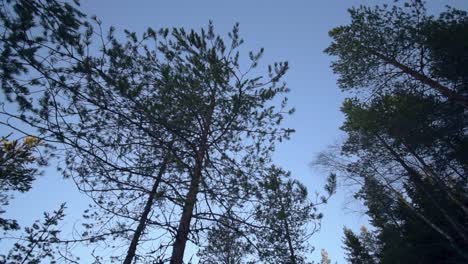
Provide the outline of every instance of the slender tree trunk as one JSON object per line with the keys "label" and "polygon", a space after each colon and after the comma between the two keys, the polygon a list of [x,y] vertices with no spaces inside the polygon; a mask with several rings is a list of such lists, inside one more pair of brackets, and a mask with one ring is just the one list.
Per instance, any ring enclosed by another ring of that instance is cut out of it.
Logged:
{"label": "slender tree trunk", "polygon": [[123,264],[131,264],[135,256],[136,250],[142,234],[146,226],[146,222],[148,218],[148,216],[151,211],[157,191],[159,187],[162,177],[165,172],[167,167],[168,158],[167,154],[162,163],[157,176],[153,185],[147,201],[144,208],[143,212],[141,216],[136,230],[133,236],[132,240],[128,249],[126,257]]}
{"label": "slender tree trunk", "polygon": [[467,260],[468,260],[468,254],[465,253],[463,249],[458,246],[456,241],[451,235],[447,233],[429,219],[419,212],[418,209],[414,208],[414,206],[407,201],[405,197],[389,183],[387,181],[387,188],[389,188],[394,194],[398,196],[399,201],[403,203],[405,205],[418,217],[440,235],[446,239],[450,244],[455,251],[462,257]]}
{"label": "slender tree trunk", "polygon": [[401,63],[395,60],[384,55],[383,54],[372,49],[367,49],[370,53],[376,56],[385,62],[399,69],[404,73],[410,76],[424,84],[427,85],[441,94],[451,100],[456,101],[464,105],[464,107],[468,108],[468,98],[457,94],[449,88],[436,81],[425,75],[420,73]]}
{"label": "slender tree trunk", "polygon": [[451,245],[454,250],[462,257],[467,260],[468,260],[468,254],[464,252],[466,251],[465,250],[459,247],[456,242],[452,237],[452,236],[448,234],[427,218],[409,203],[406,200],[402,195],[395,190],[393,190],[396,194],[401,202],[402,202],[409,208],[424,222],[448,241]]}
{"label": "slender tree trunk", "polygon": [[[439,205],[427,191],[424,187],[424,183],[422,179],[421,175],[406,163],[396,152],[383,138],[376,134],[376,136],[379,140],[395,159],[408,173],[411,179],[415,182],[416,186],[415,187],[420,189],[432,203],[436,209],[438,209],[443,216],[449,223],[450,225],[465,242],[468,243],[468,238],[465,233],[463,229],[463,225],[461,225],[454,219],[450,216],[446,210]],[[451,244],[455,246],[454,249],[458,251],[458,247],[455,242],[456,240],[451,237],[451,236],[444,232],[439,232],[442,230],[439,228],[435,229],[442,235],[450,240]],[[424,218],[423,221],[427,222],[428,218]],[[466,253],[461,255],[466,258]],[[432,222],[431,227],[435,226]]]}
{"label": "slender tree trunk", "polygon": [[186,197],[185,202],[180,220],[179,225],[173,245],[173,249],[170,264],[182,264],[183,262],[184,253],[190,230],[190,224],[193,214],[193,210],[195,206],[200,183],[201,182],[202,172],[205,160],[205,155],[208,147],[207,144],[209,132],[211,125],[212,118],[216,102],[215,92],[213,91],[210,97],[209,112],[206,116],[203,126],[199,146],[195,158],[195,164],[190,184],[189,191]]}
{"label": "slender tree trunk", "polygon": [[[291,238],[289,226],[287,217],[285,217],[284,221],[285,227],[286,237],[289,249],[290,254],[291,264],[295,264],[297,263],[293,245],[292,242],[292,238]],[[281,207],[284,213],[286,212],[284,206],[283,202],[281,200]]]}
{"label": "slender tree trunk", "polygon": [[189,191],[186,197],[179,225],[173,246],[172,256],[170,262],[172,264],[182,264],[187,240],[190,229],[190,224],[193,214],[193,209],[195,205],[200,183],[203,164],[203,157],[204,153],[200,151],[198,155],[194,171],[192,177],[190,185]]}
{"label": "slender tree trunk", "polygon": [[404,144],[408,151],[409,152],[419,161],[424,168],[423,171],[424,169],[425,174],[430,176],[439,187],[446,193],[448,198],[454,202],[458,207],[462,209],[465,214],[468,215],[468,208],[459,200],[453,195],[452,196],[452,191],[446,185],[436,174],[430,166],[426,163],[422,157],[421,157],[410,148]]}

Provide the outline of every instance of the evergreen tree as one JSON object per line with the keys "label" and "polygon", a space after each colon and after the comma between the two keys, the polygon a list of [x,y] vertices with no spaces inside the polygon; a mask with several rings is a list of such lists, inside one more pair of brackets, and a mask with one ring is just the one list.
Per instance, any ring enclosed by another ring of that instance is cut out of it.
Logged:
{"label": "evergreen tree", "polygon": [[[156,248],[172,247],[172,263],[181,263],[188,239],[199,245],[199,232],[205,230],[205,225],[215,222],[223,215],[227,204],[247,208],[253,187],[262,176],[261,169],[271,162],[270,156],[276,142],[288,138],[292,130],[280,127],[283,117],[293,111],[286,108],[287,99],[282,98],[278,107],[269,103],[289,90],[280,80],[288,68],[287,63],[278,63],[268,68],[268,77],[249,77],[256,67],[263,51],[248,54],[252,62],[245,72],[239,64],[238,46],[244,42],[239,38],[237,25],[230,34],[230,45],[226,46],[224,40],[215,34],[211,23],[207,30],[187,32],[183,29],[163,29],[156,32],[150,28],[139,40],[135,33],[127,32],[128,41],[121,43],[115,38],[111,29],[108,36],[109,44],[101,49],[104,53],[98,57],[83,53],[73,57],[74,66],[69,69],[71,75],[63,74],[56,86],[51,86],[41,101],[41,116],[35,124],[45,132],[71,147],[68,153],[65,174],[74,178],[80,188],[94,199],[97,210],[104,210],[105,215],[98,215],[92,209],[86,217],[98,219],[98,223],[87,225],[92,229],[107,230],[107,234],[125,239],[132,237],[125,264],[137,257],[135,253],[139,241],[150,233],[149,226],[158,232],[167,232],[166,240],[160,239]],[[86,236],[105,238],[94,232],[85,232]],[[91,43],[86,34],[82,43]],[[242,219],[246,214],[236,216]],[[55,116],[68,117],[59,119]]]}
{"label": "evergreen tree", "polygon": [[340,171],[342,175],[361,186],[355,197],[363,200],[372,223],[376,230],[367,240],[362,232],[359,237],[345,229],[345,241],[350,263],[464,263],[468,258],[466,251],[468,245],[467,226],[468,212],[466,164],[466,108],[467,104],[465,74],[463,68],[466,61],[466,46],[463,41],[447,41],[447,37],[463,39],[468,19],[466,12],[449,8],[437,18],[427,15],[423,1],[410,1],[401,5],[377,7],[373,8],[363,7],[350,9],[351,24],[333,29],[330,33],[334,41],[325,52],[338,57],[331,66],[339,76],[339,85],[343,90],[357,91],[356,96],[345,100],[342,110],[346,118],[342,128],[348,136],[341,148],[341,158],[322,155],[319,162]]}
{"label": "evergreen tree", "polygon": [[[260,168],[267,164],[275,141],[285,139],[292,131],[278,127],[286,110],[286,99],[278,110],[268,103],[289,90],[280,81],[288,67],[286,62],[269,67],[268,78],[247,76],[254,71],[263,52],[249,54],[252,64],[243,72],[238,62],[239,55],[236,50],[243,41],[239,38],[237,26],[230,35],[230,45],[226,46],[222,38],[215,36],[212,26],[202,32],[163,29],[158,32],[149,29],[139,41],[135,33],[127,32],[128,42],[118,42],[111,27],[107,36],[95,30],[74,5],[52,1],[3,1],[2,24],[5,32],[2,50],[2,87],[9,100],[19,102],[21,114],[1,112],[5,115],[38,129],[42,140],[64,144],[68,151],[63,175],[73,177],[81,190],[88,194],[96,203],[85,215],[85,219],[95,218],[98,223],[86,223],[87,229],[79,240],[94,242],[110,237],[131,238],[125,262],[130,263],[136,256],[137,245],[150,231],[146,229],[148,225],[170,232],[177,229],[173,246],[173,263],[180,263],[190,232],[192,241],[197,240],[199,230],[204,230],[204,223],[215,221],[223,214],[224,204],[234,201],[240,206],[250,193],[249,189],[259,176],[253,168]],[[174,209],[180,216],[178,227],[174,227],[174,214]],[[198,195],[203,193],[206,204],[197,205]],[[99,19],[93,18],[95,26],[102,30]],[[101,36],[102,43],[95,42],[94,36]],[[198,220],[190,227],[194,214]],[[103,54],[90,54],[99,49]],[[160,246],[168,246],[167,242],[160,242]],[[217,189],[209,186],[224,186]],[[15,125],[5,124],[14,129]]]}
{"label": "evergreen tree", "polygon": [[213,228],[208,231],[207,246],[202,249],[198,254],[200,259],[199,264],[245,264],[254,263],[256,262],[247,259],[251,259],[253,251],[251,241],[246,241],[246,237],[250,235],[244,231],[242,226],[239,222],[234,220],[227,211],[227,216],[220,219]]}
{"label": "evergreen tree", "polygon": [[51,213],[44,213],[44,217],[43,221],[36,221],[29,227],[24,228],[24,233],[18,238],[9,237],[10,240],[14,239],[16,241],[11,250],[10,249],[6,255],[0,255],[0,262],[7,264],[40,263],[47,261],[50,263],[57,263],[60,261],[67,263],[78,263],[79,259],[70,254],[68,244],[63,242],[60,237],[61,231],[59,226],[65,215],[65,204],[62,204],[59,209]]}
{"label": "evergreen tree", "polygon": [[344,248],[346,251],[347,257],[346,259],[352,264],[368,264],[379,263],[377,257],[375,254],[379,253],[374,251],[376,245],[378,245],[376,238],[369,232],[363,227],[359,236],[355,234],[350,230],[346,228],[344,230]]}
{"label": "evergreen tree", "polygon": [[84,14],[77,10],[78,2],[76,1],[70,3],[53,0],[40,0],[36,1],[20,0],[1,0],[0,5],[0,27],[2,31],[0,46],[1,86],[6,98],[10,102],[14,101],[18,103],[20,111],[30,110],[36,107],[33,94],[43,91],[49,84],[50,79],[54,79],[68,62],[69,54],[74,48],[79,46],[80,30],[84,25]]}
{"label": "evergreen tree", "polygon": [[321,203],[326,203],[335,190],[335,179],[333,174],[328,180],[328,184],[325,187],[328,196],[321,196],[317,202],[313,203],[308,198],[308,193],[306,187],[296,180],[290,179],[290,174],[277,167],[272,167],[264,180],[260,183],[257,195],[259,202],[255,209],[255,215],[257,220],[263,228],[253,231],[256,235],[256,239],[258,242],[258,253],[261,261],[269,263],[289,263],[293,264],[306,263],[306,253],[310,252],[310,248],[307,241],[310,237],[318,228],[322,214],[317,212],[317,206]]}
{"label": "evergreen tree", "polygon": [[[338,57],[332,64],[333,71],[339,74],[338,85],[344,90],[358,90],[369,89],[364,94],[368,95],[390,93],[396,90],[414,91],[424,89],[426,93],[435,94],[468,107],[468,100],[466,95],[465,84],[459,83],[465,79],[456,77],[457,81],[453,81],[453,77],[444,76],[442,68],[437,68],[454,57],[460,58],[454,64],[451,60],[448,64],[461,69],[456,71],[450,70],[451,74],[463,74],[463,66],[466,62],[466,47],[462,39],[466,30],[466,12],[460,10],[450,9],[440,15],[439,20],[427,14],[423,0],[410,0],[401,5],[368,7],[364,6],[348,9],[352,20],[350,25],[342,26],[332,29],[329,34],[335,41],[324,51]],[[447,41],[444,34],[461,41]],[[459,33],[454,36],[450,33]]]}

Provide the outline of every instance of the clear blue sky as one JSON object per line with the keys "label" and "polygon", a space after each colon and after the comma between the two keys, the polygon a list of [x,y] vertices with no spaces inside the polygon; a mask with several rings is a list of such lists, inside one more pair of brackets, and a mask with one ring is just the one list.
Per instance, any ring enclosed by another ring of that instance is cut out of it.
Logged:
{"label": "clear blue sky", "polygon": [[[331,43],[327,33],[331,28],[350,22],[346,9],[352,6],[390,3],[394,0],[383,1],[345,0],[299,1],[245,0],[231,1],[209,0],[185,1],[178,0],[164,1],[144,0],[140,1],[118,0],[82,0],[82,8],[87,15],[96,15],[103,21],[105,26],[114,25],[118,31],[126,28],[133,31],[142,32],[149,26],[154,28],[167,27],[182,27],[199,29],[206,26],[209,20],[213,20],[217,33],[226,34],[236,22],[240,22],[240,33],[247,49],[265,48],[264,64],[282,60],[288,60],[291,68],[285,79],[291,89],[290,104],[296,108],[296,113],[287,120],[287,125],[297,131],[289,142],[282,143],[278,148],[275,157],[276,162],[284,168],[292,171],[293,176],[305,183],[311,193],[322,188],[326,173],[314,170],[309,165],[315,155],[343,136],[338,129],[344,118],[338,110],[344,97],[335,84],[336,78],[329,67],[331,59],[322,52]],[[42,211],[57,208],[61,201],[68,201],[70,214],[78,217],[88,202],[78,193],[70,181],[56,180],[61,177],[52,170],[48,170],[47,175],[36,182],[31,192],[17,197],[11,204],[9,214],[22,219],[22,224],[30,223],[30,219],[41,218]],[[346,209],[348,196],[345,189],[339,189],[337,194],[329,204],[320,208],[325,215],[321,232],[313,237],[311,242],[316,248],[313,260],[319,260],[320,249],[325,248],[334,262],[345,263],[342,247],[342,230],[345,225],[356,230],[362,225],[367,225],[366,218]],[[468,3],[460,0],[433,1],[428,2],[430,12],[438,13],[446,4],[467,10]],[[71,217],[69,224],[74,223]]]}

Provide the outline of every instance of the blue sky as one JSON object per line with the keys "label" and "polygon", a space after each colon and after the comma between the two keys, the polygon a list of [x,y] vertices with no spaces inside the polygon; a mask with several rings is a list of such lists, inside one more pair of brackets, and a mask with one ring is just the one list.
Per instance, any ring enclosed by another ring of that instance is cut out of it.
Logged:
{"label": "blue sky", "polygon": [[[340,105],[345,95],[340,92],[336,85],[336,77],[329,67],[331,58],[322,52],[331,43],[327,33],[332,28],[349,22],[349,17],[346,11],[350,6],[390,3],[394,1],[334,0],[310,1],[247,1],[243,0],[231,1],[200,0],[196,1],[152,1],[104,0],[98,1],[82,0],[82,8],[86,14],[98,16],[106,26],[114,25],[118,31],[125,29],[142,33],[148,26],[155,28],[166,27],[182,27],[198,29],[207,25],[208,21],[212,20],[218,33],[226,34],[236,22],[240,22],[240,35],[245,41],[245,48],[255,50],[261,47],[265,48],[264,65],[276,61],[289,60],[290,70],[285,79],[291,90],[289,97],[290,105],[296,107],[296,113],[287,120],[286,125],[297,130],[290,141],[280,144],[275,155],[275,161],[284,168],[292,171],[292,175],[304,182],[312,194],[316,190],[320,191],[327,173],[312,169],[310,163],[316,154],[344,136],[339,130],[343,117],[339,110]],[[29,223],[30,219],[41,218],[42,211],[57,208],[62,201],[68,201],[69,213],[78,217],[88,202],[77,192],[70,181],[56,180],[61,176],[49,169],[45,176],[36,182],[33,189],[30,193],[19,195],[11,204],[9,214],[20,218],[23,223]],[[345,264],[342,247],[342,230],[344,225],[356,230],[367,222],[365,217],[348,209],[349,196],[344,188],[341,188],[328,204],[320,208],[325,216],[321,231],[312,238],[311,242],[316,248],[313,259],[318,260],[322,247],[327,250],[331,259]],[[460,0],[433,1],[428,2],[428,10],[437,14],[446,4],[467,10],[468,3]],[[358,207],[357,202],[352,208]],[[73,220],[68,220],[71,225]]]}

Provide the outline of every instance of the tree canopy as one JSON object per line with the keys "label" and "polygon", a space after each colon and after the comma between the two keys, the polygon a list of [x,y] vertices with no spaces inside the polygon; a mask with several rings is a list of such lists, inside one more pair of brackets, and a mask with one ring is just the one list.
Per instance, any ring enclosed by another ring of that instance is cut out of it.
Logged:
{"label": "tree canopy", "polygon": [[[288,106],[285,94],[290,90],[281,79],[288,69],[288,62],[281,62],[268,66],[265,74],[259,74],[259,64],[264,49],[248,53],[246,67],[241,62],[239,48],[243,42],[237,24],[226,38],[216,34],[212,24],[198,31],[179,28],[154,30],[150,28],[140,36],[133,32],[125,31],[125,39],[116,38],[112,27],[105,34],[100,19],[86,17],[71,5],[53,1],[48,1],[31,4],[20,2],[6,2],[11,6],[4,15],[5,28],[12,36],[4,46],[5,61],[11,64],[20,60],[16,70],[2,76],[6,84],[4,92],[11,102],[18,102],[20,114],[3,111],[4,115],[22,122],[38,131],[38,138],[55,146],[65,146],[65,151],[55,148],[66,159],[59,168],[65,176],[73,179],[80,191],[84,192],[94,203],[84,214],[84,229],[77,238],[61,241],[56,238],[55,243],[81,242],[90,245],[119,240],[129,244],[111,259],[127,263],[153,261],[182,263],[187,242],[202,246],[203,238],[209,229],[229,221],[241,227],[236,232],[249,240],[269,223],[254,217],[256,208],[263,202],[261,182],[266,177],[276,143],[288,139],[293,130],[282,126],[283,119],[295,111]],[[306,197],[307,193],[302,185],[300,196],[288,198],[288,203],[303,203],[307,210],[300,226],[314,219]],[[23,29],[31,33],[15,38],[17,28],[12,21],[28,24]],[[45,9],[57,8],[52,14],[60,17],[52,23]],[[23,41],[32,47],[28,51],[14,50]],[[24,15],[25,10],[31,10],[32,17]],[[102,256],[95,254],[96,261],[103,261]],[[295,247],[301,247],[302,240],[297,240]],[[38,32],[48,37],[34,37]],[[46,53],[45,60],[38,59]],[[14,129],[12,124],[4,123]]]}
{"label": "tree canopy", "polygon": [[346,117],[341,129],[348,135],[341,147],[341,160],[325,153],[320,158],[319,163],[339,171],[344,178],[358,184],[360,189],[354,196],[363,201],[374,229],[357,235],[346,228],[344,244],[350,263],[462,263],[467,261],[466,249],[468,245],[466,223],[468,215],[467,207],[466,148],[466,101],[464,68],[466,48],[463,38],[468,21],[468,14],[463,11],[449,8],[437,17],[427,14],[423,1],[411,1],[391,6],[354,8],[350,10],[351,24],[330,30],[333,43],[325,50],[328,54],[337,56],[331,67],[339,76],[338,84],[343,90],[355,91],[354,96],[345,100],[341,109]]}
{"label": "tree canopy", "polygon": [[[336,191],[338,182],[350,183],[354,198],[361,201],[370,225],[356,232],[345,226],[342,244],[348,263],[359,264],[388,263],[466,263],[468,259],[468,132],[468,12],[448,7],[438,15],[429,14],[423,1],[412,0],[374,7],[362,6],[349,9],[350,23],[330,30],[331,43],[324,52],[332,57],[331,68],[338,77],[338,86],[347,94],[341,108],[344,118],[341,130],[347,136],[337,149],[320,154],[315,164],[325,166],[330,172],[322,192],[313,195],[299,177],[277,164],[273,158],[278,145],[296,132],[284,121],[296,111],[288,102],[289,85],[284,80],[290,69],[287,61],[264,64],[264,48],[248,52],[237,23],[227,34],[219,33],[211,21],[203,28],[148,28],[142,33],[108,27],[96,16],[89,17],[82,12],[78,1],[38,0],[0,0],[0,75],[2,91],[0,106],[0,137],[0,214],[4,214],[12,196],[31,190],[45,165],[53,164],[91,203],[70,232],[63,232],[66,204],[23,229],[16,220],[0,218],[1,241],[12,241],[11,248],[0,254],[1,263],[114,263],[208,263],[242,264],[263,263],[312,264],[311,253],[315,248],[310,239],[320,229],[324,214],[320,209]],[[327,251],[322,249],[320,263],[333,263]],[[196,256],[188,257],[187,249],[194,249]],[[90,252],[88,258],[81,258],[81,250]]]}

